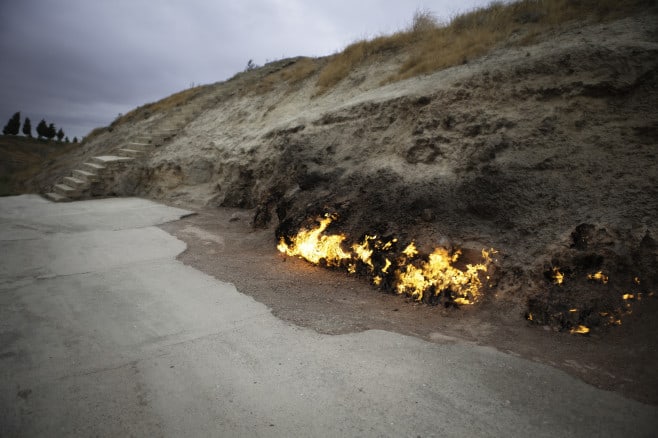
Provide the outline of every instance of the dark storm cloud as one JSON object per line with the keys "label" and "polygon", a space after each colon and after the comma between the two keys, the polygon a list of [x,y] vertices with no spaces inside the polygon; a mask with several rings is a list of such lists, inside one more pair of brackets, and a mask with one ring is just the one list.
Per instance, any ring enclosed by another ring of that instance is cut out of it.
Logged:
{"label": "dark storm cloud", "polygon": [[243,68],[250,58],[260,65],[269,60],[298,55],[321,56],[337,51],[355,40],[397,30],[408,24],[415,10],[425,8],[435,11],[442,18],[487,2],[476,0],[464,2],[446,0],[422,1],[365,0],[361,1],[245,0],[241,1],[183,0],[60,0],[2,0],[0,6],[0,122],[4,123],[18,109],[35,123],[42,118],[64,128],[69,137],[86,135],[93,127],[107,125],[118,114],[145,103],[154,101],[194,84],[210,83],[225,79]]}

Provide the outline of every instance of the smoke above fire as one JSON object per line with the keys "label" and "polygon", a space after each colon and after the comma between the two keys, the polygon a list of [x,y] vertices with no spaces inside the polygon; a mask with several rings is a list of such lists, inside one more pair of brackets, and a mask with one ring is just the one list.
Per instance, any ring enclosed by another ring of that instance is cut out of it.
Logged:
{"label": "smoke above fire", "polygon": [[419,301],[441,302],[447,305],[467,305],[476,303],[482,296],[484,286],[483,281],[490,279],[489,272],[493,263],[492,256],[497,252],[492,249],[482,249],[479,263],[458,263],[462,254],[461,249],[437,247],[428,255],[421,255],[413,241],[403,246],[397,238],[383,239],[376,235],[365,235],[359,242],[347,247],[345,234],[327,234],[326,230],[333,221],[337,219],[336,215],[326,214],[316,220],[316,226],[300,229],[295,235],[281,237],[277,247],[280,252],[289,256],[302,258],[313,264],[332,268],[343,269],[349,273],[367,276],[374,285],[386,290],[409,296]]}

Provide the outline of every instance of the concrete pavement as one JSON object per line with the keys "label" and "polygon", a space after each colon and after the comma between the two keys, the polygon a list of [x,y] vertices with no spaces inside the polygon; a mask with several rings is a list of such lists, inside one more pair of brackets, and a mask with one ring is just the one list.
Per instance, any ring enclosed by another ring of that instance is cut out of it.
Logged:
{"label": "concrete pavement", "polygon": [[382,330],[338,336],[323,335],[277,320],[266,307],[226,284],[174,260],[186,245],[153,225],[179,218],[189,212],[134,198],[54,204],[32,195],[0,199],[0,436],[455,436],[654,436],[658,409],[591,387],[557,370],[490,349],[447,338],[445,343],[436,344]]}

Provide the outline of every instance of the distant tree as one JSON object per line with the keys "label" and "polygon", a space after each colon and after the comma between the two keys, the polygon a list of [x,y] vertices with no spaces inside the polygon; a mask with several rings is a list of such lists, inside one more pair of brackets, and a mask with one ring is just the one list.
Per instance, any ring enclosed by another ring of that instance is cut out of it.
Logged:
{"label": "distant tree", "polygon": [[57,132],[56,135],[59,142],[61,142],[65,134],[61,127]]}
{"label": "distant tree", "polygon": [[47,140],[51,140],[57,135],[57,131],[55,126],[53,122],[48,125],[48,129],[46,137],[49,139]]}
{"label": "distant tree", "polygon": [[3,135],[17,135],[20,130],[20,112],[16,112],[9,120],[3,129]]}
{"label": "distant tree", "polygon": [[69,137],[67,136],[66,136],[64,141],[67,143],[70,143]]}
{"label": "distant tree", "polygon": [[36,131],[39,139],[43,138],[41,137],[48,138],[49,131],[48,126],[45,120],[43,119],[42,119],[37,126]]}
{"label": "distant tree", "polygon": [[22,131],[25,136],[32,137],[32,133],[31,131],[32,127],[31,126],[31,122],[29,118],[27,116],[24,121]]}
{"label": "distant tree", "polygon": [[77,136],[74,136],[73,141],[73,143],[78,143],[78,141]]}

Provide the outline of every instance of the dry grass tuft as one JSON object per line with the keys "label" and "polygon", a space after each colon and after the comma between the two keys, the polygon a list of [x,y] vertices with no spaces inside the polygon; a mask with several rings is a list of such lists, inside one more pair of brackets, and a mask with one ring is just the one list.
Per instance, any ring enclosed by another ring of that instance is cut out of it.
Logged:
{"label": "dry grass tuft", "polygon": [[263,94],[271,91],[276,86],[280,84],[285,84],[291,89],[317,72],[320,67],[320,63],[317,59],[311,58],[299,58],[291,64],[267,74],[256,83],[249,88],[257,94]]}
{"label": "dry grass tuft", "polygon": [[[153,113],[160,112],[165,112],[171,109],[185,105],[204,92],[208,85],[203,85],[192,87],[173,94],[156,102],[145,104],[125,114],[118,117],[111,123],[110,128],[113,128],[119,125],[137,120],[146,118]],[[86,139],[92,136],[96,130],[94,130]]]}
{"label": "dry grass tuft", "polygon": [[362,40],[354,43],[347,47],[343,52],[333,55],[326,66],[321,71],[317,83],[319,94],[334,86],[343,79],[357,66],[363,62],[378,55],[383,55],[387,53],[393,53],[413,43],[419,36],[424,34],[424,31],[419,33],[409,32],[399,32],[390,36],[382,36],[368,41]]}
{"label": "dry grass tuft", "polygon": [[348,75],[354,68],[377,55],[389,51],[405,51],[409,53],[407,61],[403,63],[397,74],[389,78],[386,82],[397,81],[461,64],[485,54],[515,34],[521,35],[516,44],[529,44],[541,34],[558,25],[574,20],[598,22],[620,17],[645,9],[655,9],[658,2],[654,0],[630,0],[623,2],[608,0],[523,0],[512,3],[494,2],[489,5],[455,17],[447,25],[439,25],[428,11],[417,12],[410,27],[404,31],[366,41],[359,41],[349,46],[342,52],[333,56],[320,73],[317,83],[319,95],[334,86]]}
{"label": "dry grass tuft", "polygon": [[204,85],[189,88],[173,94],[159,101],[145,104],[132,110],[126,114],[120,115],[107,127],[101,127],[93,129],[82,141],[86,143],[106,132],[110,132],[118,126],[126,123],[130,123],[147,118],[154,113],[159,112],[165,112],[171,109],[185,105],[198,96],[202,94],[209,85]]}

